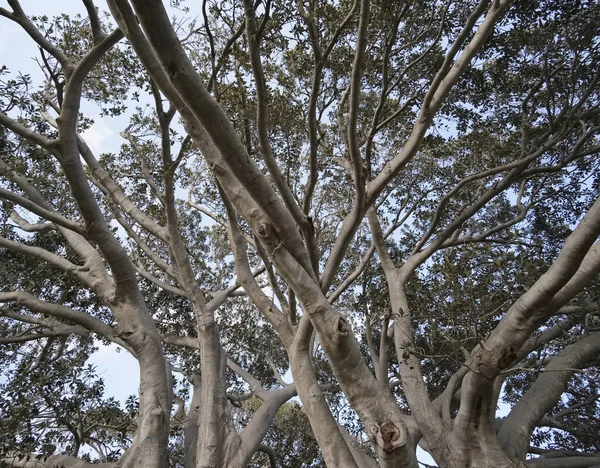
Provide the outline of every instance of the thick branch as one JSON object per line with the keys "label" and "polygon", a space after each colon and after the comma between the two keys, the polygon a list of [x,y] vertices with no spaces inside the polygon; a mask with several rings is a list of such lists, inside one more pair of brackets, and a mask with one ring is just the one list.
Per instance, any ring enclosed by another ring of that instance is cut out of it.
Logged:
{"label": "thick branch", "polygon": [[[149,41],[164,70],[168,73],[169,83],[178,93],[197,121],[201,122],[210,138],[218,150],[219,160],[210,162],[214,165],[225,163],[230,170],[235,170],[234,175],[259,206],[276,231],[280,239],[309,272],[313,271],[309,257],[291,215],[286,209],[259,169],[249,157],[243,143],[223,110],[203,86],[193,65],[190,61],[171,25],[167,14],[161,2],[133,0],[132,2]],[[114,1],[122,13],[129,8],[123,0]],[[191,121],[183,114],[189,125],[197,125],[196,121]]]}
{"label": "thick branch", "polygon": [[536,426],[546,414],[556,405],[564,391],[569,380],[577,368],[581,367],[600,354],[600,332],[594,332],[578,340],[554,356],[537,379],[521,399],[513,408],[503,423],[498,435],[499,439],[505,450],[513,459],[518,460],[524,459],[529,447],[529,441]]}
{"label": "thick branch", "polygon": [[87,11],[91,26],[94,43],[96,46],[104,40],[105,36],[102,30],[101,23],[98,14],[98,12],[92,0],[82,0]]}

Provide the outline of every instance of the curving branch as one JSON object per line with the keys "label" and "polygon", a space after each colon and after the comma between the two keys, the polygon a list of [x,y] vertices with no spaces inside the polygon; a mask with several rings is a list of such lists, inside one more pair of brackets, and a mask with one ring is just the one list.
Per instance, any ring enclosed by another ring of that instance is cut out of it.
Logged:
{"label": "curving branch", "polygon": [[47,39],[42,34],[28,18],[21,6],[19,0],[7,0],[13,11],[11,12],[3,8],[0,8],[0,15],[4,16],[20,25],[25,32],[43,49],[55,58],[62,66],[64,74],[69,77],[75,67],[66,54],[58,47],[53,44]]}
{"label": "curving branch", "polygon": [[79,152],[95,177],[98,181],[105,189],[107,193],[115,204],[147,231],[165,243],[167,240],[167,231],[154,220],[141,211],[125,194],[119,186],[110,176],[97,160],[88,146],[82,138],[78,136],[77,143]]}
{"label": "curving branch", "polygon": [[268,99],[266,83],[260,55],[260,46],[256,22],[255,9],[252,0],[244,0],[244,7],[246,18],[246,35],[249,47],[250,55],[250,60],[255,80],[257,99],[257,127],[260,147],[263,158],[276,185],[284,201],[286,206],[296,222],[300,226],[304,226],[305,220],[305,215],[301,210],[275,159],[268,133],[269,126],[268,103]]}
{"label": "curving branch", "polygon": [[435,114],[449,94],[451,90],[478,51],[492,33],[497,22],[502,18],[510,3],[509,0],[495,0],[488,10],[484,19],[478,27],[472,38],[464,48],[458,59],[453,61],[478,20],[488,4],[488,0],[481,0],[470,16],[461,32],[446,54],[445,61],[433,80],[425,97],[414,127],[402,150],[390,161],[386,164],[377,177],[367,187],[367,205],[371,205],[391,180],[412,158],[418,149],[427,129],[433,120]]}
{"label": "curving branch", "polygon": [[312,15],[305,10],[301,0],[298,0],[298,8],[303,20],[307,26],[311,41],[315,65],[313,71],[312,82],[307,115],[308,123],[310,152],[309,173],[309,177],[302,203],[303,212],[307,215],[309,214],[314,192],[318,178],[317,164],[318,160],[318,126],[317,109],[318,99],[321,89],[322,73],[328,57],[336,44],[338,42],[342,32],[354,17],[358,8],[358,1],[354,1],[350,10],[347,15],[335,31],[331,39],[323,51],[320,44],[320,40],[317,26]]}
{"label": "curving branch", "polygon": [[[61,257],[57,257],[52,254],[47,255],[40,251],[22,250],[22,252],[31,255],[35,253],[41,254],[51,263],[56,260],[55,266],[71,274],[94,290],[102,299],[109,299],[113,293],[113,279],[106,272],[104,261],[95,248],[86,239],[88,232],[85,237],[57,223],[57,229],[64,237],[73,250],[84,260],[83,266],[74,268],[71,263],[65,263]],[[49,213],[55,213],[52,219],[57,219],[56,216],[60,216],[51,204],[47,202],[37,189],[21,174],[9,168],[4,162],[0,159],[0,172],[18,185],[33,203]],[[15,244],[10,244],[15,248],[20,248]]]}
{"label": "curving branch", "polygon": [[237,222],[237,214],[225,194],[222,194],[222,198],[228,213],[229,223],[229,230],[228,232],[233,252],[236,269],[238,275],[237,279],[248,294],[253,303],[257,306],[261,313],[273,326],[277,331],[284,344],[289,342],[293,336],[290,324],[287,321],[283,313],[267,295],[263,292],[252,273],[248,262],[247,253],[243,238]]}
{"label": "curving branch", "polygon": [[[472,59],[492,33],[496,24],[503,16],[509,5],[510,0],[495,0],[488,10],[486,15],[470,41],[465,47],[459,58],[452,64],[464,41],[487,5],[487,0],[482,0],[473,13],[465,27],[464,38],[460,35],[448,52],[443,66],[439,71],[426,94],[415,124],[410,135],[399,153],[386,164],[375,178],[367,185],[365,197],[365,206],[369,207],[374,204],[379,196],[398,173],[416,154],[426,133],[432,122],[433,118]],[[321,281],[322,290],[328,290],[345,253],[362,219],[362,215],[358,210],[354,209],[345,219],[324,270]]]}
{"label": "curving branch", "polygon": [[63,455],[59,455],[45,456],[33,454],[9,454],[0,458],[0,463],[8,467],[21,468],[97,468],[117,468],[118,462],[111,462],[91,463],[79,458],[73,456]]}
{"label": "curving branch", "polygon": [[[88,234],[84,227],[80,224],[64,217],[55,211],[49,210],[20,195],[0,187],[0,197],[19,205],[38,216],[79,234],[84,237],[88,237]],[[0,161],[0,171],[4,164]]]}
{"label": "curving branch", "polygon": [[[455,420],[454,431],[461,437],[468,437],[468,427],[481,421],[480,412],[473,407],[474,394],[489,395],[487,391],[494,378],[514,360],[518,350],[537,327],[574,297],[594,278],[600,273],[600,245],[594,243],[600,233],[600,198],[594,204],[573,232],[567,239],[558,257],[546,273],[541,276],[536,283],[511,306],[499,324],[491,333],[486,342],[475,348],[467,362],[469,373],[465,376],[461,390],[461,405]],[[480,405],[490,403],[479,398]],[[523,449],[513,453],[523,453]]]}
{"label": "curving branch", "polygon": [[[506,452],[514,459],[524,459],[529,449],[529,442],[534,429],[542,419],[559,401],[569,380],[577,368],[584,366],[588,361],[597,357],[600,352],[600,332],[593,332],[570,345],[554,356],[544,370],[511,411],[503,423],[498,435],[499,440]],[[553,418],[558,419],[564,414],[558,413]],[[597,399],[597,394],[593,400]]]}
{"label": "curving branch", "polygon": [[47,150],[56,155],[58,154],[56,148],[56,141],[49,139],[27,127],[0,111],[0,124],[1,124],[22,138]]}
{"label": "curving branch", "polygon": [[94,4],[93,0],[82,0],[87,11],[90,22],[94,44],[97,45],[102,42],[105,38],[100,20],[98,14],[97,8]]}
{"label": "curving branch", "polygon": [[26,232],[38,232],[50,230],[56,230],[56,226],[52,223],[46,222],[30,223],[24,218],[15,211],[13,210],[10,215],[10,219],[15,223],[18,228]]}
{"label": "curving branch", "polygon": [[[218,291],[214,293],[212,298],[207,304],[207,309],[211,311],[215,311],[230,297],[242,295],[245,294],[244,291],[238,291],[241,286],[240,282],[236,279],[235,283],[223,290]],[[254,270],[251,274],[254,278],[266,271],[264,266]]]}
{"label": "curving branch", "polygon": [[30,341],[35,341],[44,338],[66,337],[75,334],[84,336],[91,332],[87,329],[78,325],[73,326],[65,325],[61,325],[59,326],[55,326],[48,330],[37,332],[39,333],[28,333],[7,337],[0,337],[0,344],[22,343]]}
{"label": "curving branch", "polygon": [[22,291],[13,291],[9,292],[0,292],[0,303],[15,303],[35,312],[73,322],[80,326],[105,338],[129,349],[129,346],[125,345],[116,336],[113,328],[96,318],[88,314],[59,304],[55,304],[40,300],[30,293]]}
{"label": "curving branch", "polygon": [[[162,4],[154,2],[144,2],[133,0],[133,5],[149,42],[164,70],[168,71],[169,86],[176,90],[193,116],[193,120],[188,118],[187,114],[181,114],[190,126],[199,121],[218,152],[213,155],[219,159],[208,162],[215,171],[219,165],[228,172],[235,166],[235,174],[229,173],[246,190],[268,220],[280,239],[311,275],[313,271],[310,260],[299,233],[295,226],[295,221],[259,169],[249,157],[244,145],[223,110],[204,87],[172,28]],[[130,8],[123,0],[116,0],[113,2],[121,13]]]}
{"label": "curving branch", "polygon": [[355,210],[359,213],[364,213],[365,195],[365,177],[357,132],[357,125],[360,99],[361,79],[362,81],[364,60],[366,51],[370,9],[370,0],[361,0],[360,4],[359,17],[358,34],[350,84],[347,124],[347,132],[349,158],[352,166],[355,191]]}

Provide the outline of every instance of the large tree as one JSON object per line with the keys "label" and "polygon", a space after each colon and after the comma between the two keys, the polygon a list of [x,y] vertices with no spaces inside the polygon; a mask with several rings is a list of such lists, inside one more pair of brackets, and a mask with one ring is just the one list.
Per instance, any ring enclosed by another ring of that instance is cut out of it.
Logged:
{"label": "large tree", "polygon": [[[160,0],[108,0],[110,13],[99,13],[92,0],[83,0],[84,16],[31,16],[19,0],[8,0],[0,19],[18,24],[39,49],[39,78],[3,66],[0,84],[0,328],[2,462],[13,467],[165,466],[242,468],[248,466],[417,467],[416,449],[419,444],[443,467],[584,467],[600,465],[599,312],[597,275],[600,271],[600,139],[600,3],[594,0],[487,1],[356,1],[203,0],[198,18],[192,21],[184,1],[173,20]],[[139,395],[124,405],[104,394],[103,382],[88,363],[89,355],[112,342],[139,361]],[[119,151],[95,154],[83,135],[95,123],[81,110],[96,102],[106,122],[129,115]],[[512,408],[505,418],[496,417],[500,401]],[[290,371],[293,384],[280,377]]]}

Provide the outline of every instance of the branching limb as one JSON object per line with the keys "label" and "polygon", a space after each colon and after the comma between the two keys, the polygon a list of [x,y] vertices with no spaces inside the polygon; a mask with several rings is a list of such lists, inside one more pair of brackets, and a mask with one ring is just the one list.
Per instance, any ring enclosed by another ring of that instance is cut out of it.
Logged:
{"label": "branching limb", "polygon": [[482,45],[493,31],[496,24],[503,16],[509,4],[509,0],[497,0],[491,5],[483,22],[479,25],[475,34],[458,59],[454,62],[455,58],[475,24],[487,6],[488,0],[481,0],[468,19],[463,30],[450,48],[443,64],[433,81],[425,97],[414,128],[409,138],[400,153],[387,163],[380,173],[369,185],[367,191],[367,205],[371,205],[391,180],[407,163],[414,155],[418,149],[427,129],[430,125],[435,114],[450,92],[452,88]]}
{"label": "branching limb", "polygon": [[351,9],[340,25],[336,30],[323,52],[321,48],[319,33],[316,25],[313,16],[305,10],[301,0],[298,0],[298,9],[307,27],[311,40],[315,65],[314,65],[307,117],[308,121],[310,157],[309,168],[309,177],[302,204],[302,210],[307,215],[309,214],[313,196],[318,177],[317,165],[318,159],[318,126],[317,109],[318,99],[320,92],[322,77],[322,72],[328,57],[343,31],[354,16],[358,7],[358,1],[354,1]]}
{"label": "branching limb", "polygon": [[270,447],[263,444],[261,444],[256,450],[264,453],[268,456],[269,460],[270,468],[277,468],[276,456],[274,450]]}
{"label": "branching limb", "polygon": [[269,429],[272,421],[280,407],[291,398],[296,395],[296,389],[294,385],[287,385],[282,388],[271,391],[266,391],[257,379],[234,362],[228,359],[228,366],[249,383],[255,395],[263,401],[263,403],[251,419],[240,435],[241,441],[240,451],[243,462],[242,467],[246,464],[259,447],[262,440]]}
{"label": "branching limb", "polygon": [[255,242],[256,250],[263,262],[268,278],[270,287],[274,292],[284,313],[288,318],[290,324],[295,325],[295,323],[292,319],[288,302],[278,283],[273,266],[266,252],[262,247],[259,240],[255,238]]}
{"label": "branching limb", "polygon": [[[79,234],[84,237],[88,237],[88,233],[82,225],[64,217],[55,211],[48,210],[43,207],[38,205],[32,201],[20,195],[0,187],[0,198],[8,200],[19,205],[38,216]],[[0,171],[4,163],[0,162]]]}
{"label": "branching limb", "polygon": [[229,219],[229,235],[235,261],[238,280],[244,288],[252,301],[259,309],[263,315],[275,328],[284,343],[288,342],[292,337],[292,331],[289,324],[281,310],[275,305],[272,299],[268,298],[259,286],[251,272],[248,262],[246,248],[237,221],[237,214],[225,194],[221,194],[227,210]]}
{"label": "branching limb", "polygon": [[209,92],[214,91],[218,100],[218,92],[216,79],[218,74],[221,70],[225,62],[231,51],[232,47],[235,43],[242,35],[245,29],[245,24],[246,23],[242,22],[232,36],[227,42],[214,68],[213,68],[211,76],[207,85],[207,89]]}
{"label": "branching limb", "polygon": [[171,266],[157,255],[155,251],[150,248],[147,243],[143,241],[133,228],[123,217],[119,212],[114,212],[115,218],[120,225],[124,228],[128,235],[133,241],[152,262],[176,281],[178,281],[178,276]]}
{"label": "branching limb", "polygon": [[4,238],[0,236],[0,247],[6,248],[18,253],[30,256],[31,257],[46,262],[64,272],[69,274],[83,283],[91,287],[95,287],[95,279],[86,268],[72,263],[66,259],[41,248],[27,245]]}
{"label": "branching limb", "polygon": [[299,226],[304,227],[305,215],[301,210],[275,159],[268,133],[269,126],[268,103],[268,98],[265,78],[260,56],[260,46],[257,31],[255,11],[252,0],[244,0],[244,7],[246,18],[246,34],[248,42],[250,54],[250,59],[255,80],[257,97],[257,127],[260,147],[263,158],[284,201],[286,206],[296,222]]}
{"label": "branching limb", "polygon": [[[333,304],[338,297],[357,279],[369,264],[372,257],[376,250],[376,244],[374,241],[372,244],[363,256],[359,264],[351,274],[346,277],[343,281],[331,294],[327,296],[329,301]],[[403,225],[417,207],[417,202],[404,215],[401,220],[395,220],[383,234],[382,232],[382,242],[395,232],[400,227]],[[402,209],[405,207],[408,200],[408,197],[403,204]],[[401,212],[401,211],[398,212],[398,216]],[[381,232],[381,227],[378,228]]]}
{"label": "branching limb", "polygon": [[118,462],[110,463],[91,463],[76,457],[65,455],[60,455],[44,456],[32,454],[14,454],[0,458],[0,463],[8,467],[17,468],[58,468],[62,467],[67,468],[117,468]]}
{"label": "branching limb", "polygon": [[[170,70],[168,78],[169,86],[175,89],[193,116],[184,115],[177,102],[173,102],[181,112],[188,125],[194,125],[199,121],[218,152],[212,153],[216,159],[208,162],[215,171],[218,165],[238,182],[245,189],[274,229],[280,239],[307,270],[313,275],[313,268],[293,218],[266,179],[248,155],[244,145],[223,110],[204,87],[172,28],[162,4],[132,0],[133,5],[153,50],[163,66],[164,70]],[[110,1],[117,6],[120,13],[128,13],[129,5],[123,0]],[[227,191],[232,184],[223,184]],[[232,166],[236,169],[234,174],[230,173]],[[176,62],[177,70],[171,70]],[[251,218],[245,214],[246,219]]]}
{"label": "branching limb", "polygon": [[178,296],[186,298],[188,297],[185,291],[172,285],[160,280],[150,273],[148,271],[138,264],[134,264],[136,271],[143,277],[148,280],[152,283],[160,288],[170,292]]}
{"label": "branching limb", "polygon": [[532,352],[544,346],[569,331],[576,323],[573,317],[568,317],[552,327],[545,330],[540,334],[529,339],[524,343],[516,355],[514,363],[516,364],[522,360]]}
{"label": "branching limb", "polygon": [[[505,450],[513,459],[523,459],[528,451],[530,437],[534,429],[543,417],[547,413],[556,405],[564,391],[568,381],[573,374],[575,369],[580,367],[600,354],[600,332],[593,332],[567,347],[553,357],[533,384],[511,411],[501,427],[498,437]],[[570,408],[554,416],[555,420],[576,408]],[[579,407],[597,400],[598,394],[589,402],[583,402]]]}
{"label": "branching limb", "polygon": [[0,111],[0,123],[22,138],[30,142],[48,150],[56,156],[59,154],[56,147],[56,141],[43,136],[29,128],[21,124],[4,113]]}
{"label": "branching limb", "polygon": [[413,336],[410,311],[404,288],[404,284],[387,248],[384,243],[383,234],[374,208],[370,208],[367,214],[373,238],[385,275],[390,286],[389,291],[394,322],[394,338],[402,375],[403,388],[411,407],[414,408],[416,420],[420,427],[426,428],[426,438],[429,445],[433,448],[438,444],[444,428],[444,422],[429,399],[427,389],[423,380],[420,360],[414,351]]}
{"label": "branching limb", "polygon": [[361,81],[363,74],[363,67],[367,41],[367,34],[369,22],[370,6],[369,0],[361,0],[360,4],[358,34],[354,59],[350,86],[348,116],[347,121],[348,151],[353,170],[353,175],[355,191],[355,209],[360,213],[364,213],[365,195],[365,177],[357,132],[357,126],[360,98]]}
{"label": "branching limb", "polygon": [[[84,261],[84,266],[73,268],[72,264],[63,259],[52,254],[47,255],[40,251],[22,250],[23,254],[29,252],[29,256],[35,253],[43,254],[49,261],[56,260],[55,266],[71,274],[94,290],[102,298],[107,299],[113,294],[113,279],[107,274],[103,259],[96,250],[85,238],[90,237],[87,231],[85,237],[57,223],[58,230],[65,238],[71,247]],[[32,202],[46,212],[57,213],[52,219],[59,219],[55,216],[60,216],[55,210],[53,206],[47,202],[37,189],[21,174],[9,168],[4,162],[0,160],[0,172],[18,185]],[[19,245],[12,244],[15,249]]]}
{"label": "branching limb", "polygon": [[575,411],[579,408],[590,405],[596,402],[600,398],[600,394],[597,394],[585,400],[572,405],[565,409],[557,413],[552,416],[553,419],[558,419],[566,415],[575,413]]}
{"label": "branching limb", "polygon": [[[470,62],[492,32],[496,24],[503,16],[509,4],[509,0],[497,0],[491,5],[485,18],[469,43],[464,49],[458,60],[452,65],[454,58],[468,35],[487,5],[487,0],[482,0],[470,18],[464,32],[455,42],[448,52],[445,63],[438,72],[425,97],[415,124],[409,137],[398,154],[384,166],[380,173],[367,185],[365,207],[373,205],[392,179],[409,162],[419,149],[423,138],[435,115],[455,84]],[[354,209],[349,216],[345,219],[325,268],[321,282],[323,290],[327,290],[331,283],[344,254],[359,225],[362,218]]]}
{"label": "branching limb", "polygon": [[41,331],[36,333],[32,333],[20,334],[16,336],[0,337],[0,344],[21,343],[31,341],[35,341],[44,338],[66,337],[74,334],[79,335],[86,335],[90,333],[90,331],[82,326],[76,325],[72,326],[62,324],[64,325],[55,326],[48,330]]}
{"label": "branching limb", "polygon": [[98,181],[106,190],[113,202],[118,206],[134,220],[147,231],[164,242],[168,241],[166,229],[144,213],[127,197],[123,191],[100,164],[88,146],[82,138],[78,136],[78,149],[91,172]]}
{"label": "branching limb", "polygon": [[56,230],[56,226],[52,223],[46,222],[41,222],[33,224],[29,222],[15,211],[13,210],[10,215],[10,219],[22,230],[26,232],[38,232],[52,230]]}
{"label": "branching limb", "polygon": [[64,52],[58,47],[53,44],[41,34],[41,33],[27,17],[18,0],[7,0],[13,11],[11,12],[3,8],[0,8],[0,15],[6,17],[19,24],[32,39],[42,48],[56,59],[62,66],[64,73],[68,78],[74,69],[74,65]]}
{"label": "branching limb", "polygon": [[[238,291],[241,286],[240,282],[236,280],[234,284],[223,290],[214,293],[212,298],[207,304],[207,309],[211,311],[215,311],[230,297],[244,293],[243,291]],[[264,266],[257,269],[252,272],[252,276],[255,277],[265,272],[265,268]]]}
{"label": "branching limb", "polygon": [[114,330],[110,326],[90,315],[80,311],[58,304],[48,303],[37,298],[28,292],[20,291],[14,291],[10,292],[0,292],[0,302],[9,303],[13,302],[25,307],[35,312],[74,322],[82,327],[99,335],[111,341],[119,341],[115,336]]}

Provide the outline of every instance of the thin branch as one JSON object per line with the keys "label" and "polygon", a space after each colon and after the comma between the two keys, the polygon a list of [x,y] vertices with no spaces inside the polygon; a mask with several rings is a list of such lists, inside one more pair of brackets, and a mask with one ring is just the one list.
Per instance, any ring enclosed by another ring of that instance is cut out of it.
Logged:
{"label": "thin branch", "polygon": [[255,80],[257,100],[257,127],[260,147],[263,158],[286,205],[297,224],[302,227],[305,221],[305,214],[302,212],[275,159],[268,134],[269,124],[268,101],[267,88],[262,63],[261,63],[259,38],[257,36],[257,31],[255,9],[251,0],[244,0],[244,8],[246,16],[246,33],[250,54],[250,59]]}
{"label": "thin branch", "polygon": [[185,291],[181,289],[162,281],[151,274],[139,265],[134,263],[134,267],[137,272],[143,277],[148,280],[155,285],[164,290],[172,293],[178,296],[182,297],[187,298],[188,296]]}
{"label": "thin branch", "polygon": [[91,172],[105,188],[111,199],[126,213],[142,227],[147,231],[164,242],[168,241],[166,229],[140,210],[125,194],[123,191],[100,164],[84,140],[78,136],[78,149]]}
{"label": "thin branch", "polygon": [[347,124],[348,146],[349,155],[353,170],[353,175],[355,190],[355,203],[359,212],[363,212],[365,200],[365,175],[363,172],[363,166],[357,132],[357,125],[359,108],[361,84],[367,41],[367,34],[369,22],[370,4],[369,0],[361,0],[360,7],[358,33],[350,86],[348,115]]}
{"label": "thin branch", "polygon": [[6,127],[22,138],[32,143],[48,150],[56,156],[59,154],[56,149],[56,141],[47,138],[27,127],[21,124],[0,111],[0,124]]}
{"label": "thin branch", "polygon": [[97,10],[92,0],[82,0],[84,4],[87,11],[90,22],[94,44],[97,45],[102,42],[105,38],[101,25]]}
{"label": "thin branch", "polygon": [[11,292],[0,292],[0,301],[5,303],[14,302],[31,310],[36,312],[71,321],[111,341],[115,341],[115,335],[113,329],[100,320],[86,313],[58,304],[54,304],[40,300],[28,292],[20,291],[13,291]]}
{"label": "thin branch", "polygon": [[0,344],[24,343],[25,342],[38,340],[44,338],[65,337],[73,334],[82,335],[86,335],[90,333],[90,330],[78,325],[73,326],[65,325],[55,327],[55,328],[37,333],[28,334],[17,336],[12,336],[0,337]]}
{"label": "thin branch", "polygon": [[229,230],[228,232],[233,252],[239,282],[243,286],[251,300],[259,309],[265,318],[275,327],[284,343],[292,338],[292,331],[281,310],[274,304],[273,300],[269,299],[259,286],[251,272],[248,262],[246,247],[237,222],[237,214],[226,196],[222,193],[222,198],[227,210],[229,221]]}
{"label": "thin branch", "polygon": [[13,210],[10,215],[10,219],[22,230],[26,232],[40,232],[50,230],[56,230],[56,226],[52,223],[46,222],[41,222],[33,224],[29,222],[15,211]]}
{"label": "thin branch", "polygon": [[19,205],[33,213],[58,225],[77,233],[86,238],[89,237],[87,230],[80,224],[66,218],[54,211],[48,210],[38,205],[32,201],[20,195],[0,187],[0,198],[3,198]]}
{"label": "thin branch", "polygon": [[[223,290],[214,293],[213,297],[207,304],[207,309],[210,311],[214,311],[218,309],[229,297],[231,297],[237,293],[239,293],[238,289],[242,286],[237,279],[234,284]],[[265,268],[264,266],[255,270],[252,274],[255,277],[265,272]]]}
{"label": "thin branch", "polygon": [[63,71],[67,77],[70,75],[74,68],[73,64],[64,52],[45,38],[42,34],[27,17],[18,0],[8,0],[9,5],[13,8],[13,13],[3,8],[0,8],[0,15],[6,17],[19,24],[34,41],[41,47],[53,56],[63,67]]}

